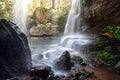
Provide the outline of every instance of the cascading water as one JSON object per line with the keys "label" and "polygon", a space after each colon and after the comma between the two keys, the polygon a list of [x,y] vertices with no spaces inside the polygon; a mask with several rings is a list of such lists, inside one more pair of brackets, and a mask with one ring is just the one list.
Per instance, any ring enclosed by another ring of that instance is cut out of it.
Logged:
{"label": "cascading water", "polygon": [[26,34],[28,33],[26,25],[27,11],[28,4],[29,4],[31,0],[14,0],[13,14],[13,22],[18,25],[21,31]]}
{"label": "cascading water", "polygon": [[66,23],[65,28],[64,34],[73,34],[78,32],[79,34],[80,28],[80,22],[81,8],[81,0],[72,0],[71,10],[70,8],[68,18]]}
{"label": "cascading water", "polygon": [[70,9],[69,12],[66,24],[65,26],[64,35],[61,40],[61,45],[64,47],[70,48],[74,50],[76,50],[74,46],[77,45],[77,47],[81,45],[85,45],[89,43],[91,41],[87,39],[91,37],[89,37],[84,35],[82,35],[80,31],[82,31],[80,18],[82,17],[81,14],[82,0],[72,0],[72,4]]}

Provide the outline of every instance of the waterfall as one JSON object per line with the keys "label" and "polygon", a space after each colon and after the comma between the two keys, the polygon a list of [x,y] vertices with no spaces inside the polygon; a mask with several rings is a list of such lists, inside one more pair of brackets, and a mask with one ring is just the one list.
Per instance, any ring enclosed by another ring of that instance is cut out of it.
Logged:
{"label": "waterfall", "polygon": [[[60,43],[62,47],[63,45],[63,47],[71,49],[75,51],[76,52],[80,52],[78,53],[82,52],[82,50],[81,52],[82,48],[89,44],[91,41],[90,39],[91,37],[84,34],[83,35],[81,31],[83,30],[81,25],[81,21],[80,20],[82,16],[82,0],[72,0],[71,8],[70,8],[67,20],[65,27],[64,34],[62,38],[61,37],[61,41]],[[71,55],[75,55],[74,53]],[[85,50],[83,53],[84,55]],[[82,55],[81,57],[83,57]]]}
{"label": "waterfall", "polygon": [[[81,12],[82,8],[81,10],[82,4],[82,0],[72,0],[71,8],[70,8],[68,16],[67,21],[65,26],[64,35],[61,40],[61,43],[60,44],[64,47],[68,46],[66,47],[71,48],[72,48],[73,45],[77,42],[78,45],[83,45],[83,43],[86,44],[90,41],[86,41],[86,38],[87,40],[88,36],[83,35],[79,32],[82,31],[81,28],[81,24],[80,19],[82,16],[81,17]],[[81,43],[78,43],[79,42]]]}
{"label": "waterfall", "polygon": [[[86,46],[91,43],[90,36],[87,36],[80,33],[81,28],[80,24],[81,26],[80,22],[81,10],[82,5],[81,7],[81,1],[83,0],[72,0],[72,2],[68,17],[65,28],[64,34],[62,38],[61,37],[60,42],[58,46],[54,46],[52,50],[51,48],[47,50],[39,51],[40,50],[39,46],[36,50],[36,53],[34,50],[33,53],[32,57],[33,61],[33,66],[40,66],[44,64],[47,65],[51,66],[52,70],[53,69],[53,65],[55,60],[59,58],[63,53],[64,51],[68,51],[69,52],[71,56],[79,56],[83,58],[87,57],[85,55],[85,53],[89,52],[87,50],[88,48]],[[54,71],[56,75],[57,73],[57,71]],[[39,57],[44,56],[41,58]],[[60,73],[63,74],[63,73],[64,72]]]}
{"label": "waterfall", "polygon": [[72,0],[72,4],[70,9],[69,12],[67,20],[65,27],[64,35],[65,34],[70,34],[79,33],[80,29],[80,22],[81,8],[81,0]]}
{"label": "waterfall", "polygon": [[31,0],[14,0],[13,14],[13,22],[18,25],[21,31],[26,34],[28,33],[27,29],[26,25],[27,27],[26,23],[27,13],[27,9],[28,5]]}

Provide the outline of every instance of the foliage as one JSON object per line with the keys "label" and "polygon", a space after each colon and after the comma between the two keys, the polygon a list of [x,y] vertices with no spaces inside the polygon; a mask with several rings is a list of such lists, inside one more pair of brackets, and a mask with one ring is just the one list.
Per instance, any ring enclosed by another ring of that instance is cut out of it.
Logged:
{"label": "foliage", "polygon": [[[96,56],[102,60],[103,62],[104,60],[104,63],[112,65],[115,65],[116,64],[115,59],[115,58],[109,51],[109,50],[104,49],[106,50],[97,51],[93,51],[92,54]],[[106,48],[108,48],[107,46]]]}
{"label": "foliage", "polygon": [[[31,28],[31,26],[35,26],[40,23],[48,23],[48,22],[52,23],[55,21],[52,19],[56,19],[57,22],[58,20],[58,24],[60,27],[60,31],[63,31],[64,29],[65,24],[67,16],[68,11],[71,3],[71,0],[32,0],[32,1],[28,6],[28,11],[27,16],[28,14],[28,20],[27,18],[28,26],[29,24]],[[12,11],[14,0],[0,0],[0,18],[4,18],[8,19],[12,18]]]}
{"label": "foliage", "polygon": [[60,17],[58,20],[58,24],[60,27],[59,31],[62,32],[64,31],[65,26],[67,18],[67,14],[65,14],[65,15]]}
{"label": "foliage", "polygon": [[59,31],[62,32],[64,31],[65,26],[67,18],[67,14],[70,6],[70,2],[71,4],[70,0],[64,0],[60,3],[59,3],[56,9],[56,14],[58,15],[58,19]]}
{"label": "foliage", "polygon": [[114,35],[116,38],[120,39],[120,27],[116,27],[114,31],[115,31],[114,34]]}
{"label": "foliage", "polygon": [[101,49],[105,48],[103,47],[108,47],[111,42],[110,40],[105,40],[98,38],[96,38],[94,42],[94,44],[95,46],[100,48]]}
{"label": "foliage", "polygon": [[50,21],[52,14],[49,9],[40,7],[36,8],[36,10],[34,11],[34,15],[33,15],[38,22],[39,23],[45,24],[46,23]]}
{"label": "foliage", "polygon": [[82,6],[85,7],[86,7],[86,0],[82,0]]}
{"label": "foliage", "polygon": [[8,18],[6,19],[11,18],[12,8],[12,4],[13,6],[12,0],[1,0],[0,3],[0,18]]}
{"label": "foliage", "polygon": [[120,26],[115,27],[109,26],[108,25],[105,29],[105,31],[113,35],[115,38],[120,39]]}
{"label": "foliage", "polygon": [[66,21],[67,15],[71,2],[71,0],[48,0],[50,1],[46,0],[34,0],[32,4],[30,5],[29,10],[29,20],[30,26],[34,26],[40,23],[45,24],[49,22],[54,24],[55,23],[56,25],[56,22],[59,26],[59,30],[62,31],[64,30],[64,28]]}
{"label": "foliage", "polygon": [[115,42],[113,41],[116,39],[109,38],[104,36],[100,36],[95,39],[93,49],[95,49],[91,51],[91,53],[102,60],[105,64],[114,65],[116,64],[117,60],[116,61],[116,56],[115,56],[118,52],[118,50],[113,46],[115,46]]}
{"label": "foliage", "polygon": [[68,12],[70,5],[70,1],[68,0],[64,0],[58,4],[56,8],[56,11],[59,16],[62,16],[66,14],[66,12]]}

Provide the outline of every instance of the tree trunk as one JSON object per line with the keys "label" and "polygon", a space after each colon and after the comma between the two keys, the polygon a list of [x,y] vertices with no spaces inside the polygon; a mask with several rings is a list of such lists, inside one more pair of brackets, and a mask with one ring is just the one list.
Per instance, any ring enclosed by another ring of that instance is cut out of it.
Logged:
{"label": "tree trunk", "polygon": [[55,0],[52,0],[52,7],[54,10],[55,6]]}

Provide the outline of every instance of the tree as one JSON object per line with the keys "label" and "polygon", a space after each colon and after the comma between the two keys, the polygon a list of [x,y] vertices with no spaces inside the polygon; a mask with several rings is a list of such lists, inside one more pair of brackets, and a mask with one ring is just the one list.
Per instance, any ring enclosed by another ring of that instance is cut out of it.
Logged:
{"label": "tree", "polygon": [[52,0],[52,7],[54,10],[55,6],[55,0]]}
{"label": "tree", "polygon": [[1,0],[0,3],[0,18],[10,18],[11,16],[12,11],[12,7],[13,3],[11,2],[14,0]]}

